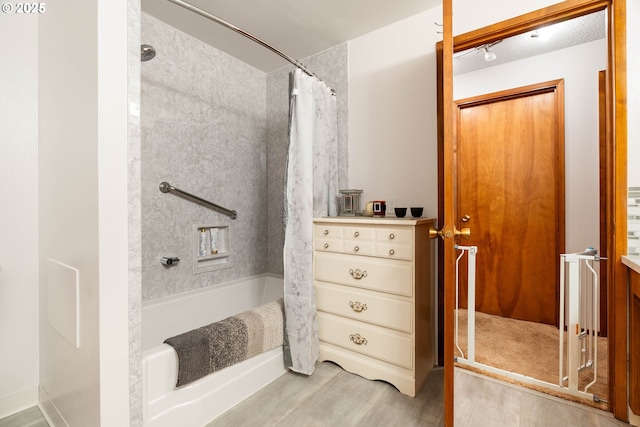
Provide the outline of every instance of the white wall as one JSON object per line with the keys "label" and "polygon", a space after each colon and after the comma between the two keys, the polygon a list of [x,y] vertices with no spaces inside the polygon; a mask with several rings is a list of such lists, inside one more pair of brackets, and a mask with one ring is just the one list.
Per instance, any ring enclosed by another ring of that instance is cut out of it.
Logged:
{"label": "white wall", "polygon": [[[381,199],[398,206],[425,206],[424,215],[436,217],[437,211],[437,173],[436,70],[435,43],[441,39],[440,29],[433,22],[442,23],[442,8],[437,7],[370,33],[349,42],[349,187],[364,190],[362,201]],[[556,3],[554,0],[533,0],[525,2],[454,0],[454,33],[459,34]]]}
{"label": "white wall", "polygon": [[364,190],[362,202],[369,200],[386,200],[389,208],[395,204],[402,207],[424,206],[424,216],[437,217],[437,134],[436,111],[436,66],[435,43],[442,39],[434,22],[442,22],[441,6],[430,10],[375,31],[349,42],[349,187]]}
{"label": "white wall", "polygon": [[[89,1],[61,0],[39,17],[39,101],[40,275],[40,403],[55,425],[86,426],[129,425],[128,323],[127,274],[128,267],[127,212],[127,0],[97,0]],[[73,318],[77,302],[78,319]],[[64,264],[70,268],[54,264],[51,260]]]}
{"label": "white wall", "polygon": [[37,51],[38,29],[36,16],[4,14],[0,18],[0,75],[2,94],[0,98],[0,115],[2,122],[0,129],[0,182],[2,186],[2,207],[0,211],[0,316],[0,341],[3,349],[0,353],[0,419],[37,403],[38,365],[38,229],[37,115],[38,65]]}
{"label": "white wall", "polygon": [[[97,104],[97,56],[96,51],[97,5],[95,1],[80,2],[64,0],[39,18],[39,138],[40,228],[40,288],[41,310],[40,333],[40,372],[41,402],[46,413],[56,425],[65,422],[70,426],[99,425],[99,363],[98,294],[99,290],[98,251],[98,219]],[[67,269],[69,277],[55,278],[52,269],[57,268],[50,260],[78,269],[79,275],[79,291],[75,293],[75,283],[72,271]],[[63,319],[62,305],[68,313],[79,306],[79,319]],[[79,348],[75,347],[74,329],[79,327]]]}
{"label": "white wall", "polygon": [[598,71],[606,69],[607,41],[603,39],[538,56],[456,76],[454,80],[454,99],[461,99],[474,96],[551,80],[565,79],[565,135],[566,251],[571,252],[581,251],[589,246],[599,248],[599,140],[598,117]]}
{"label": "white wall", "polygon": [[[139,81],[139,68],[135,66],[129,68],[128,63],[139,59],[139,37],[129,38],[129,30],[138,36],[140,31],[129,27],[129,8],[139,10],[139,0],[98,0],[97,45],[98,65],[97,93],[98,199],[99,283],[99,292],[100,426],[133,426],[130,422],[129,332],[135,333],[135,329],[129,330],[129,322],[140,309],[140,301],[136,300],[137,306],[129,302],[129,285],[133,289],[139,289],[139,276],[130,273],[130,260],[132,270],[136,267],[135,255],[129,256],[137,242],[129,242],[129,237],[134,234],[139,235],[139,229],[130,233],[129,216],[138,218],[139,212],[134,211],[135,202],[130,204],[129,191],[138,194],[139,184],[134,184],[135,188],[129,188],[129,167],[136,161],[128,156],[138,154],[134,149],[139,147],[137,115],[139,111],[139,94],[129,93],[129,72],[135,73],[131,78]],[[132,375],[131,380],[140,372],[138,367]],[[129,124],[136,129],[129,129]]]}

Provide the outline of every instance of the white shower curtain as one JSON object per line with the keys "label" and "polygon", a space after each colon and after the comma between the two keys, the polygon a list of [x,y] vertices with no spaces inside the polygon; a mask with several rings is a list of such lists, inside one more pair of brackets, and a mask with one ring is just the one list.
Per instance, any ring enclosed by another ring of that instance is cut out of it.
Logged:
{"label": "white shower curtain", "polygon": [[290,100],[289,145],[287,163],[285,198],[285,239],[283,256],[284,268],[285,340],[285,363],[293,371],[309,375],[313,373],[315,364],[319,354],[319,344],[312,260],[313,217],[337,216],[338,181],[337,142],[337,119],[336,100],[327,86],[316,78],[308,76],[297,68],[294,74]]}

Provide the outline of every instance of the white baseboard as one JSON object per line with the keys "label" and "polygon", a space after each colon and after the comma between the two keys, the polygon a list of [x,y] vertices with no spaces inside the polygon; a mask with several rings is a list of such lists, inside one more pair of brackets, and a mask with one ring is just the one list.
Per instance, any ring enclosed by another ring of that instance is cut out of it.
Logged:
{"label": "white baseboard", "polygon": [[38,406],[50,427],[69,427],[68,425],[49,397],[45,390],[41,386],[38,389]]}
{"label": "white baseboard", "polygon": [[38,386],[34,385],[26,388],[0,397],[0,419],[7,417],[21,411],[35,406],[38,402]]}

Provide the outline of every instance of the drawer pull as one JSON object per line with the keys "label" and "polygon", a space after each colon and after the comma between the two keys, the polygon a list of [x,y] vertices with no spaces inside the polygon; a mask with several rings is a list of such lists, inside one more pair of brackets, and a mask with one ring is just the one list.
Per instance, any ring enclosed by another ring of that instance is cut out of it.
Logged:
{"label": "drawer pull", "polygon": [[324,230],[324,235],[328,235],[329,234],[329,230],[327,229]]}
{"label": "drawer pull", "polygon": [[367,305],[357,301],[355,302],[351,301],[350,300],[349,305],[353,311],[359,313],[367,310]]}
{"label": "drawer pull", "polygon": [[390,249],[389,251],[389,255],[394,255],[395,253],[394,249]]}
{"label": "drawer pull", "polygon": [[354,249],[355,252],[358,252],[360,248],[358,247],[360,246],[355,246]]}
{"label": "drawer pull", "polygon": [[362,271],[359,269],[351,269],[350,268],[349,273],[353,279],[359,280],[368,276],[366,270]]}
{"label": "drawer pull", "polygon": [[389,239],[392,240],[396,237],[395,236],[392,232],[389,236]]}
{"label": "drawer pull", "polygon": [[327,243],[325,243],[324,246],[325,249],[328,249],[329,248],[329,244]]}
{"label": "drawer pull", "polygon": [[356,333],[357,334],[351,334],[349,337],[350,341],[357,345],[367,345],[368,342],[366,338],[362,337],[360,334]]}

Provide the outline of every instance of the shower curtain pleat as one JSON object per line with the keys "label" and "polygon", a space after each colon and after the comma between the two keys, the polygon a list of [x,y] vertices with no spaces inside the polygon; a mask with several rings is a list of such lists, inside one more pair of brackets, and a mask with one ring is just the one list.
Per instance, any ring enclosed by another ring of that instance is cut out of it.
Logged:
{"label": "shower curtain pleat", "polygon": [[316,78],[308,76],[298,69],[294,72],[290,101],[289,142],[285,190],[285,238],[283,255],[284,273],[285,335],[284,355],[286,366],[294,372],[311,375],[319,355],[319,344],[312,260],[313,217],[337,216],[338,178],[337,163],[337,117],[336,100],[327,86]]}

